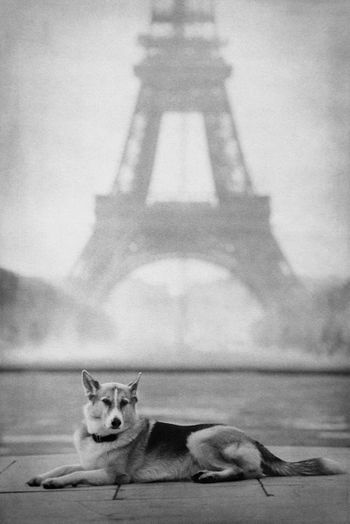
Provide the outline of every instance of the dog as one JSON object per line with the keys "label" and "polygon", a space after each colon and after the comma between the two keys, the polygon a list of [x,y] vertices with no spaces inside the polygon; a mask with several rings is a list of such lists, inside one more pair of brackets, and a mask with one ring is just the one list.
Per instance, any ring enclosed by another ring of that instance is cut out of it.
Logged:
{"label": "dog", "polygon": [[101,384],[85,370],[82,370],[82,383],[89,402],[83,407],[84,421],[74,435],[74,441],[80,460],[79,464],[62,466],[32,478],[27,484],[31,486],[41,486],[46,489],[85,484],[97,486],[106,485],[119,485],[134,482],[175,481],[193,480],[194,482],[205,483],[251,479],[259,479],[266,476],[323,475],[344,473],[340,465],[329,459],[317,458],[295,462],[287,462],[273,455],[267,448],[238,429],[232,426],[215,424],[201,424],[185,426],[156,421],[139,416],[136,411],[137,389],[141,374],[132,382],[127,385],[115,382]]}

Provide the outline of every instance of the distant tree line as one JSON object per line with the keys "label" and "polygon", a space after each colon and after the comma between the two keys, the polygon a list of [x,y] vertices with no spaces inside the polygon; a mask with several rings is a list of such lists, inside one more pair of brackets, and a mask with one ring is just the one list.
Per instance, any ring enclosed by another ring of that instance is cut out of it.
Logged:
{"label": "distant tree line", "polygon": [[278,345],[284,347],[298,347],[317,353],[350,355],[350,281],[342,284],[336,284],[320,285],[309,294],[308,300],[301,301],[297,299],[284,302],[279,308],[266,314],[262,321],[257,324],[255,331],[255,337],[258,342],[267,345]]}
{"label": "distant tree line", "polygon": [[39,345],[51,337],[63,338],[65,334],[69,337],[78,337],[81,341],[105,339],[114,336],[113,328],[107,316],[102,312],[86,305],[80,303],[75,299],[54,286],[38,278],[23,277],[9,271],[0,268],[0,348],[20,347],[26,345],[34,346]]}

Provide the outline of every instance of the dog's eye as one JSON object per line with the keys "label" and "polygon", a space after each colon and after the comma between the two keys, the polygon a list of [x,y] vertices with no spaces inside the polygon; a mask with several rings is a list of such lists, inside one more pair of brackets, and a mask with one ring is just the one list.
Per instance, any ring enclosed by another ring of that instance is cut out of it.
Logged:
{"label": "dog's eye", "polygon": [[101,401],[107,406],[111,406],[112,403],[110,399],[106,398],[102,398]]}
{"label": "dog's eye", "polygon": [[121,399],[120,403],[120,407],[122,408],[126,406],[128,403],[129,405],[129,400],[125,398]]}

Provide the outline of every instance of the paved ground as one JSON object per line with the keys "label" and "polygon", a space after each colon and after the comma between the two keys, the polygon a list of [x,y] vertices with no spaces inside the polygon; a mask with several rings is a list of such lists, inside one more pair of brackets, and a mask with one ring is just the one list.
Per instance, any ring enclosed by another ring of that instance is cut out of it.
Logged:
{"label": "paved ground", "polygon": [[[82,487],[48,491],[41,488],[30,488],[24,484],[30,477],[39,472],[64,463],[76,461],[75,455],[39,455],[0,458],[0,519],[2,523],[74,523],[90,522],[107,523],[111,522],[155,524],[160,523],[195,523],[289,524],[348,524],[350,520],[350,475],[319,477],[266,478],[260,483],[256,480],[205,485],[190,483],[160,483],[127,485],[122,487],[116,495],[115,487]],[[294,460],[319,456],[326,456],[340,462],[350,470],[350,449],[341,448],[270,447],[273,452],[285,459]]]}

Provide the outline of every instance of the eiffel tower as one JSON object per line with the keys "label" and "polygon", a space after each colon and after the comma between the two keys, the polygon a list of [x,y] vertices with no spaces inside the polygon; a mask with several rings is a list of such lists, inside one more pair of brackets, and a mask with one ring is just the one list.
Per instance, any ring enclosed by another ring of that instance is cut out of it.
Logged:
{"label": "eiffel tower", "polygon": [[[134,69],[140,81],[140,88],[116,178],[109,194],[96,197],[96,220],[93,233],[72,272],[71,281],[90,300],[100,302],[106,299],[115,286],[133,270],[145,264],[169,257],[202,259],[225,267],[242,282],[265,307],[278,304],[298,283],[271,230],[269,219],[270,212],[269,197],[256,194],[246,166],[224,81],[231,75],[231,68],[220,55],[221,42],[216,33],[214,10],[211,1],[199,0],[162,0],[153,2],[149,32],[140,36],[139,40],[145,51],[143,60]],[[216,198],[215,202],[181,201],[147,201],[154,165],[162,118],[169,112],[184,114],[192,113],[201,114],[204,125]]]}

